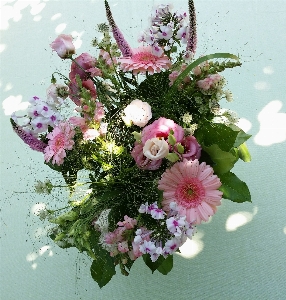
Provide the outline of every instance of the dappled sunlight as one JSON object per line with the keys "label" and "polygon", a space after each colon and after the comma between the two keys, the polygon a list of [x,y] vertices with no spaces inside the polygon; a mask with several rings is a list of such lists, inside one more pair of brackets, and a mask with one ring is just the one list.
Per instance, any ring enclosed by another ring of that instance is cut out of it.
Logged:
{"label": "dappled sunlight", "polygon": [[74,30],[71,34],[73,38],[74,38],[73,43],[76,49],[79,49],[81,46],[83,42],[81,38],[84,33],[84,31],[79,32],[75,31]]}
{"label": "dappled sunlight", "polygon": [[17,22],[21,20],[22,19],[22,15],[21,10],[26,9],[24,8],[30,7],[30,14],[36,17],[34,17],[34,21],[38,21],[42,18],[40,16],[36,16],[45,8],[47,0],[31,0],[5,1],[1,0],[1,17],[0,30],[8,30],[10,25],[11,20],[12,21]]}
{"label": "dappled sunlight", "polygon": [[262,81],[258,81],[260,82],[256,82],[254,85],[254,88],[257,90],[268,90],[270,89],[270,85],[266,82]]}
{"label": "dappled sunlight", "polygon": [[273,67],[269,66],[267,66],[263,68],[263,73],[269,75],[273,74],[274,72],[274,71]]}
{"label": "dappled sunlight", "polygon": [[284,104],[279,100],[273,100],[266,105],[261,111],[258,115],[258,120],[260,124],[260,128],[258,134],[254,137],[254,141],[257,145],[266,146],[270,146],[276,143],[281,143],[286,141],[286,113],[279,112]]}
{"label": "dappled sunlight", "polygon": [[283,231],[286,236],[286,225],[283,230]]}
{"label": "dappled sunlight", "polygon": [[0,44],[0,53],[2,53],[6,48],[7,47],[6,44]]}
{"label": "dappled sunlight", "polygon": [[240,118],[238,122],[237,121],[237,126],[241,128],[244,132],[248,132],[252,127],[252,123],[248,120],[244,118]]}
{"label": "dappled sunlight", "polygon": [[44,247],[39,248],[38,252],[31,252],[26,255],[26,261],[30,263],[31,263],[31,267],[34,271],[37,268],[38,264],[36,261],[38,258],[42,256],[46,253],[48,257],[52,257],[53,255],[53,251],[51,250],[51,246],[47,245],[43,246]]}
{"label": "dappled sunlight", "polygon": [[203,249],[204,248],[204,244],[202,240],[201,239],[203,238],[204,234],[202,231],[199,231],[195,233],[191,241],[188,237],[187,240],[179,249],[180,249],[180,253],[176,252],[176,254],[185,258],[192,258],[199,254]]}
{"label": "dappled sunlight", "polygon": [[55,32],[55,33],[59,35],[60,34],[64,31],[67,25],[66,23],[63,23],[59,24],[57,27],[56,25]]}
{"label": "dappled sunlight", "polygon": [[61,13],[58,13],[56,14],[51,17],[51,21],[54,21],[60,18],[62,15]]}
{"label": "dappled sunlight", "polygon": [[8,97],[2,102],[2,106],[5,115],[10,116],[13,112],[21,110],[26,110],[29,104],[29,102],[22,102],[22,95],[12,96],[12,95]]}
{"label": "dappled sunlight", "polygon": [[38,216],[40,212],[41,211],[46,209],[46,204],[44,203],[37,203],[33,205],[31,209],[31,211],[33,214]]}
{"label": "dappled sunlight", "polygon": [[235,231],[240,227],[245,225],[251,221],[252,221],[253,217],[257,214],[258,208],[255,206],[252,213],[251,212],[243,211],[233,214],[230,215],[227,220],[226,223],[225,227],[227,232]]}

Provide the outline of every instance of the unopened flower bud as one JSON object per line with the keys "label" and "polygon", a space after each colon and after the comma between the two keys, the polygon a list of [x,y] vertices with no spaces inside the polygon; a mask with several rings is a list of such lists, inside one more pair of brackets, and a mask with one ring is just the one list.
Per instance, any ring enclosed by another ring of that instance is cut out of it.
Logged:
{"label": "unopened flower bud", "polygon": [[175,162],[179,160],[179,156],[175,153],[170,153],[165,157],[171,162]]}

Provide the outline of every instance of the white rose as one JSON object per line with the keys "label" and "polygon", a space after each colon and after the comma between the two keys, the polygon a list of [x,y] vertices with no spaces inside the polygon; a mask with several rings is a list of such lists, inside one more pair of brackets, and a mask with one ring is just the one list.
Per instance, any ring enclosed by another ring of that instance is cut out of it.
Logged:
{"label": "white rose", "polygon": [[143,154],[148,158],[152,160],[158,160],[163,158],[166,157],[169,152],[169,146],[167,142],[163,139],[155,138],[153,138],[146,141],[144,146],[143,149]]}
{"label": "white rose", "polygon": [[144,127],[152,117],[151,107],[147,102],[143,102],[138,99],[134,99],[124,110],[125,116],[123,116],[123,120],[127,125],[130,121],[132,122],[136,125],[140,127]]}

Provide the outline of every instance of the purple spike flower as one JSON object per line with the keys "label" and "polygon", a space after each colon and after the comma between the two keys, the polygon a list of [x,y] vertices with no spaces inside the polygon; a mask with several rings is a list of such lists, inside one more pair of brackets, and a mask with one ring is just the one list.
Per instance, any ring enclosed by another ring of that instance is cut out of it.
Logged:
{"label": "purple spike flower", "polygon": [[48,145],[34,137],[33,135],[24,131],[22,127],[18,125],[11,119],[10,119],[14,132],[33,150],[44,153],[45,148],[48,146]]}
{"label": "purple spike flower", "polygon": [[107,18],[110,26],[111,26],[113,34],[113,35],[120,50],[124,58],[125,57],[132,57],[132,51],[129,45],[126,40],[125,40],[123,35],[120,30],[117,26],[114,20],[108,3],[107,0],[105,0],[105,5]]}
{"label": "purple spike flower", "polygon": [[189,0],[188,4],[189,6],[189,37],[186,50],[191,52],[191,53],[195,54],[197,43],[196,21],[196,15],[195,11],[194,2],[193,0]]}

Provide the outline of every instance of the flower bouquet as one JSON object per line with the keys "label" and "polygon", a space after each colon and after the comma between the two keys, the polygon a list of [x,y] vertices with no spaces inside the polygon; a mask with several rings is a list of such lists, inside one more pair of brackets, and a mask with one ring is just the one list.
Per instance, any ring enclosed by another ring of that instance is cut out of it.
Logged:
{"label": "flower bouquet", "polygon": [[[188,1],[189,18],[185,11],[174,11],[171,5],[160,5],[152,11],[150,27],[139,36],[140,47],[132,49],[115,23],[108,2],[104,0],[108,24],[98,24],[98,30],[103,37],[100,41],[96,39],[92,41],[96,54],[83,53],[76,57],[71,35],[61,34],[51,43],[51,47],[61,59],[71,61],[69,77],[57,72],[53,73],[50,86],[44,100],[36,96],[32,97],[26,114],[21,116],[14,113],[11,118],[13,129],[30,148],[43,153],[45,164],[62,175],[72,195],[79,186],[86,189],[84,196],[77,200],[70,199],[64,207],[56,210],[47,209],[40,211],[40,217],[48,220],[53,226],[49,233],[50,238],[61,248],[75,247],[81,252],[85,252],[91,259],[91,276],[101,287],[107,284],[115,273],[117,264],[122,274],[127,275],[135,260],[142,256],[145,263],[151,270],[166,274],[173,268],[173,255],[195,232],[195,227],[215,214],[222,198],[237,202],[251,201],[248,186],[230,171],[239,159],[251,161],[245,142],[251,137],[237,126],[238,117],[231,111],[221,108],[220,100],[232,101],[232,93],[225,88],[226,81],[220,73],[227,68],[233,68],[241,65],[237,56],[227,53],[215,53],[194,59],[197,41],[195,10],[193,0]],[[36,190],[41,193],[51,193],[56,188],[51,181],[37,183]],[[78,172],[85,170],[88,174],[88,180],[79,183]],[[67,103],[72,104],[73,109],[69,111]]]}

